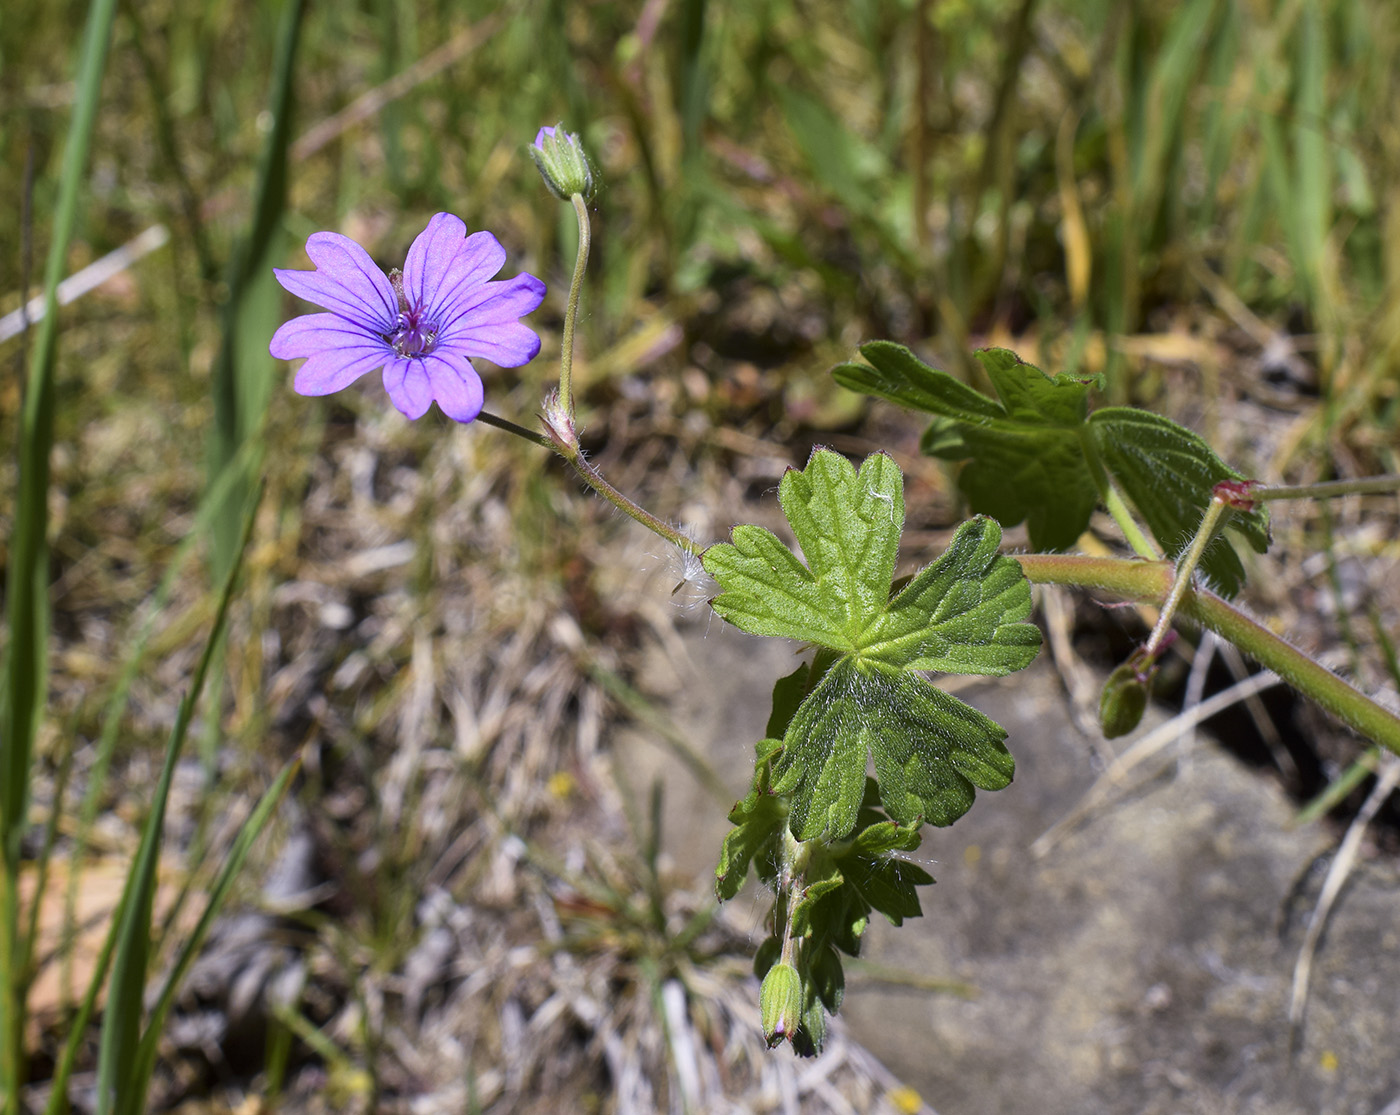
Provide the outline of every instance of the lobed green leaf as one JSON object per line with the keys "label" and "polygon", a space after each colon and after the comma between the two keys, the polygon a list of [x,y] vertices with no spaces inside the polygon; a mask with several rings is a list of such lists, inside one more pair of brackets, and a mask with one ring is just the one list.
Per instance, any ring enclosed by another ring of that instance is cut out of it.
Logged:
{"label": "lobed green leaf", "polygon": [[[789,827],[798,840],[839,840],[851,832],[866,804],[866,761],[873,754],[880,801],[891,818],[903,825],[949,824],[972,805],[976,788],[999,789],[1009,782],[1015,765],[1002,744],[1005,733],[987,718],[931,686],[917,671],[937,670],[999,675],[1025,667],[1039,650],[1040,633],[1030,622],[1030,588],[1015,560],[998,555],[1001,527],[981,517],[960,527],[946,552],[889,599],[903,516],[902,477],[890,457],[875,453],[858,470],[835,452],[817,450],[804,470],[789,470],[780,487],[779,501],[807,560],[805,565],[769,532],[750,527],[735,528],[733,543],[712,546],[703,559],[723,590],[713,604],[724,618],[751,633],[806,639],[824,648],[804,678],[800,671],[778,683],[770,731],[783,730],[782,750],[771,756],[771,792],[790,798]],[[737,886],[726,881],[757,854],[757,833],[731,833],[721,867],[721,891]],[[734,823],[758,824],[748,809]],[[1013,397],[1035,400],[1033,390]]]}
{"label": "lobed green leaf", "polygon": [[798,840],[838,839],[853,830],[860,810],[867,754],[873,754],[881,803],[891,818],[903,825],[949,825],[972,807],[976,787],[995,791],[1010,783],[1015,762],[1002,744],[1006,733],[988,718],[912,673],[864,666],[848,658],[836,663],[796,713],[774,765],[774,791],[791,796],[790,828]]}
{"label": "lobed green leaf", "polygon": [[[786,820],[786,810],[769,789],[770,759],[781,750],[781,740],[765,739],[756,745],[755,773],[749,793],[734,806],[728,818],[735,827],[725,837],[716,871],[716,893],[720,901],[726,901],[738,893],[746,877],[750,864],[759,859],[758,871],[761,878],[767,878],[772,872],[764,869],[764,861],[781,836]],[[789,678],[778,682],[779,690]]]}
{"label": "lobed green leaf", "polygon": [[[1246,479],[1223,463],[1200,436],[1161,416],[1138,409],[1115,407],[1096,410],[1087,423],[1087,434],[1094,451],[1119,484],[1165,550],[1174,555],[1185,549],[1198,527],[1218,482]],[[1221,539],[1216,539],[1206,552],[1199,566],[1225,596],[1235,596],[1244,581],[1244,570],[1234,550]],[[1232,512],[1225,526],[1241,536],[1256,552],[1265,553],[1270,541],[1268,511],[1262,506],[1249,513]]]}
{"label": "lobed green leaf", "polygon": [[1004,348],[984,350],[975,354],[1002,401],[990,399],[946,373],[927,366],[903,346],[879,341],[860,346],[867,364],[846,363],[832,372],[840,384],[937,416],[922,441],[924,452],[949,460],[971,459],[959,475],[959,485],[974,510],[991,515],[1007,527],[1026,521],[1034,547],[1056,551],[1071,547],[1084,531],[1099,494],[1085,461],[1079,433],[1087,413],[1088,382],[1063,374],[1052,379]]}
{"label": "lobed green leaf", "polygon": [[[1083,532],[1111,474],[1163,548],[1178,553],[1197,529],[1218,481],[1244,479],[1221,460],[1199,436],[1168,419],[1147,411],[1117,407],[1088,412],[1089,381],[1062,374],[1051,378],[1006,350],[990,349],[975,353],[997,395],[995,401],[924,363],[903,347],[887,342],[871,342],[859,350],[867,363],[843,363],[832,372],[843,385],[934,415],[921,446],[928,455],[965,462],[958,480],[972,510],[992,516],[1007,527],[1025,521],[1033,547],[1044,550],[1069,549]],[[1233,595],[1243,582],[1243,567],[1230,545],[1217,540],[1207,552],[1201,568],[1224,594]],[[1260,553],[1269,546],[1268,514],[1263,509],[1233,514],[1226,524]]]}
{"label": "lobed green leaf", "polygon": [[725,589],[711,604],[722,617],[751,634],[794,638],[843,652],[853,649],[861,631],[887,603],[904,512],[901,474],[893,461],[882,453],[870,456],[859,472],[839,454],[818,450],[805,470],[790,469],[780,484],[779,501],[805,558],[805,564],[771,532],[749,524],[733,528],[731,543],[712,546],[703,554],[704,567]]}
{"label": "lobed green leaf", "polygon": [[1002,531],[994,519],[981,517],[961,525],[941,558],[923,569],[907,584],[863,635],[860,659],[919,670],[1000,676],[1027,667],[1038,652],[1041,633],[1028,620],[1033,609],[1029,586],[1016,560],[998,554]]}

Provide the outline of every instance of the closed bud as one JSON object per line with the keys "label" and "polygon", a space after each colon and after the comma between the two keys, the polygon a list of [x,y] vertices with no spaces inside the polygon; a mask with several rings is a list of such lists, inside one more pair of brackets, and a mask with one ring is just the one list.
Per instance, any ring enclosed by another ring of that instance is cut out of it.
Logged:
{"label": "closed bud", "polygon": [[562,124],[540,128],[533,144],[527,150],[550,190],[562,200],[569,200],[575,193],[587,200],[591,200],[596,190],[597,183],[589,160],[584,152],[579,136],[565,131]]}
{"label": "closed bud", "polygon": [[1102,691],[1099,709],[1099,722],[1105,738],[1112,739],[1128,734],[1138,726],[1145,710],[1150,690],[1151,670],[1143,672],[1135,654],[1134,656],[1114,670],[1107,680]]}
{"label": "closed bud", "polygon": [[763,1032],[770,1049],[785,1040],[791,1040],[801,1020],[803,995],[801,977],[795,968],[785,963],[777,963],[769,970],[762,983],[760,994],[760,1013]]}

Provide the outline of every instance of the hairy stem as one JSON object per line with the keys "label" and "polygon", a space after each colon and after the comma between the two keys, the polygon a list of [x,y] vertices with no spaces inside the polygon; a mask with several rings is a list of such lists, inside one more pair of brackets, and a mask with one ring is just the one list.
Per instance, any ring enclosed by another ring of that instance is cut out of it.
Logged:
{"label": "hairy stem", "polygon": [[575,441],[573,445],[551,443],[552,448],[570,462],[589,487],[612,505],[662,538],[689,554],[699,556],[707,548],[696,542],[641,507],[610,484],[585,458]]}
{"label": "hairy stem", "polygon": [[533,443],[551,449],[555,448],[554,442],[547,436],[537,431],[533,431],[487,412],[483,411],[477,415],[476,420],[515,435]]}
{"label": "hairy stem", "polygon": [[1171,625],[1175,613],[1207,546],[1213,537],[1227,510],[1227,504],[1217,495],[1210,502],[1189,548],[1179,559],[1172,588],[1160,612],[1158,620],[1144,649],[1149,661],[1155,658]]}
{"label": "hairy stem", "polygon": [[775,926],[781,941],[781,963],[795,965],[796,941],[791,932],[794,915],[801,898],[800,881],[807,865],[808,853],[804,845],[793,837],[785,825],[782,836],[783,844],[779,877],[779,901],[781,908],[781,924]]}
{"label": "hairy stem", "polygon": [[[1187,587],[1181,595],[1178,612],[1221,635],[1356,731],[1393,752],[1400,755],[1400,718],[1221,598],[1208,591]],[[1173,572],[1172,564],[1131,559],[1032,554],[1014,556],[1032,583],[1071,585],[1100,589],[1136,602],[1163,603],[1171,591]]]}
{"label": "hairy stem", "polygon": [[610,484],[584,457],[571,424],[563,421],[557,423],[565,429],[557,429],[554,423],[548,423],[552,436],[532,431],[507,420],[483,411],[477,416],[477,420],[554,451],[570,463],[590,488],[618,509],[664,539],[690,554],[699,556],[705,548],[641,507]]}
{"label": "hairy stem", "polygon": [[535,432],[484,411],[477,416],[480,421],[552,450],[569,462],[591,489],[618,509],[662,538],[689,554],[698,556],[705,548],[646,510],[612,486],[585,458],[578,441],[572,390],[572,369],[577,311],[590,248],[590,224],[584,197],[576,192],[570,198],[578,221],[579,247],[568,299],[561,342],[558,398],[546,398],[543,417],[546,433]]}
{"label": "hairy stem", "polygon": [[1151,560],[1160,559],[1161,553],[1140,526],[1106,471],[1090,438],[1081,435],[1081,443],[1089,469],[1100,499],[1122,532],[1126,541],[1139,557]]}
{"label": "hairy stem", "polygon": [[1374,477],[1330,481],[1306,485],[1251,486],[1247,498],[1253,501],[1285,500],[1315,498],[1319,499],[1352,494],[1382,494],[1400,491],[1400,474],[1388,474]]}

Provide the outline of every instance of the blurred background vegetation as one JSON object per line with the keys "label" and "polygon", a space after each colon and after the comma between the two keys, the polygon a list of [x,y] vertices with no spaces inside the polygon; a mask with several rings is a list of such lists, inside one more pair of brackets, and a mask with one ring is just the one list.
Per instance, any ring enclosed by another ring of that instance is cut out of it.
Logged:
{"label": "blurred background vegetation", "polygon": [[[613,1109],[622,1077],[599,1036],[665,1013],[667,987],[696,991],[749,947],[711,926],[705,881],[665,879],[656,818],[605,762],[610,724],[658,715],[631,685],[640,657],[670,619],[623,591],[634,569],[616,569],[617,524],[535,449],[484,428],[456,429],[435,411],[413,426],[389,409],[376,377],[332,400],[299,399],[265,342],[294,307],[270,280],[271,265],[304,267],[303,239],[320,228],[347,232],[390,268],[434,212],[448,210],[501,238],[516,269],[545,277],[541,358],[519,372],[486,371],[488,410],[529,426],[550,380],[574,247],[573,215],[546,193],[522,149],[545,122],[580,131],[602,174],[576,373],[588,448],[606,473],[657,511],[717,538],[813,444],[894,449],[911,477],[911,527],[933,533],[957,521],[957,493],[941,469],[916,460],[917,422],[842,392],[826,373],[864,340],[890,337],[971,378],[971,348],[1005,344],[1050,371],[1104,372],[1106,399],[1162,409],[1202,432],[1246,474],[1303,481],[1400,469],[1400,8],[1386,0],[1188,0],[1172,5],[1104,0],[715,0],[295,3],[291,0],[127,1],[117,16],[68,273],[133,242],[156,246],[60,313],[51,507],[52,681],[33,774],[34,823],[56,822],[52,985],[37,989],[28,1074],[40,1099],[84,976],[78,899],[130,857],[160,749],[231,559],[237,515],[195,527],[219,467],[243,453],[266,482],[228,643],[167,823],[166,914],[178,931],[184,890],[206,886],[216,852],[285,759],[301,753],[306,770],[245,887],[257,938],[190,995],[163,1051],[162,1101],[236,1105],[244,1094],[329,1110],[392,1109],[452,1078],[449,1106],[530,1110],[530,1096],[573,1087],[580,1109]],[[35,293],[56,207],[84,4],[30,0],[0,14],[0,315]],[[1308,602],[1337,617],[1315,635],[1366,686],[1386,678],[1396,617],[1377,585],[1397,559],[1394,500],[1281,516],[1279,573],[1252,601],[1291,622]],[[509,1020],[558,994],[548,957],[562,948],[607,969],[609,1024],[573,1021],[554,1064],[521,1054]],[[17,430],[30,332],[13,323],[0,345],[0,548],[11,534]],[[443,1034],[470,1032],[453,1061],[417,1063],[433,994]],[[431,980],[412,973],[443,926],[456,935]],[[669,1046],[637,1054],[665,1093]],[[543,941],[535,967],[507,964],[511,945]],[[522,914],[530,898],[553,901],[555,922]],[[572,857],[584,824],[612,836]],[[182,563],[192,534],[205,563]]]}

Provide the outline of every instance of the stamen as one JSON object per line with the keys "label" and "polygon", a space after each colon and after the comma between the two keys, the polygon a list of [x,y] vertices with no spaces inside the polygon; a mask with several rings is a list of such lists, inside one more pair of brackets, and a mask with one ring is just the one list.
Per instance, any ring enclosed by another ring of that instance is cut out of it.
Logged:
{"label": "stamen", "polygon": [[384,337],[397,354],[402,357],[427,356],[435,350],[438,335],[436,328],[429,323],[421,322],[416,311],[408,311],[399,313],[394,331]]}

